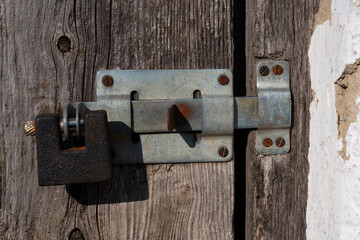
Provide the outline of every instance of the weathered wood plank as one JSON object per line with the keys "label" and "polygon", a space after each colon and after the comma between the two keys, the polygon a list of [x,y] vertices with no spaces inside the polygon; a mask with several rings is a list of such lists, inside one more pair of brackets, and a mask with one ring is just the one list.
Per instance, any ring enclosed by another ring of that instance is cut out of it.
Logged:
{"label": "weathered wood plank", "polygon": [[[193,1],[140,0],[86,1],[0,1],[1,54],[0,59],[1,138],[2,187],[1,204],[1,236],[6,239],[66,239],[70,236],[88,239],[231,239],[233,235],[233,163],[157,165],[116,167],[114,179],[110,183],[91,184],[68,187],[38,187],[37,176],[35,139],[25,137],[22,128],[24,121],[34,119],[36,114],[47,111],[60,113],[62,106],[71,101],[86,101],[95,100],[95,75],[99,69],[162,69],[185,68],[233,68],[233,46],[231,28],[232,0],[218,1],[197,0]],[[71,41],[71,48],[67,51],[66,41],[58,46],[60,36],[65,36]]]}
{"label": "weathered wood plank", "polygon": [[309,106],[311,99],[310,80],[307,54],[315,14],[319,4],[319,0],[298,0],[292,1],[270,0],[246,1],[246,35],[247,95],[256,95],[256,79],[255,70],[258,62],[266,60],[284,60],[289,61],[291,68],[291,88],[293,100],[293,118],[291,136],[291,152],[282,156],[259,156],[256,151],[255,132],[251,133],[248,141],[246,175],[247,173],[247,194],[246,239],[305,239],[307,190],[308,160],[307,161],[309,132]]}

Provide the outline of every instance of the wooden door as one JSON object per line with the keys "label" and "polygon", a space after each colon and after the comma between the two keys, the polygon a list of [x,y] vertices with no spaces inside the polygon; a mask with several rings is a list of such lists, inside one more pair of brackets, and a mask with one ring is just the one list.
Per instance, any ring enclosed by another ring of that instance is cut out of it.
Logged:
{"label": "wooden door", "polygon": [[[245,190],[246,194],[246,239],[305,239],[306,179],[308,171],[307,159],[308,111],[310,96],[307,50],[313,17],[318,7],[318,0],[300,0],[288,1],[272,0],[224,1],[192,0],[165,0],[53,1],[0,1],[0,40],[1,158],[1,215],[0,234],[2,239],[224,239],[245,238]],[[172,69],[227,68],[234,72],[235,95],[245,94],[245,81],[248,95],[256,95],[255,69],[258,61],[272,59],[289,61],[291,66],[291,82],[294,104],[291,152],[285,156],[263,157],[256,154],[254,132],[250,133],[246,151],[247,131],[237,131],[235,141],[236,153],[235,180],[234,161],[222,163],[207,163],[117,166],[112,182],[72,186],[38,187],[35,139],[24,136],[23,127],[26,120],[33,120],[38,113],[60,113],[67,102],[95,100],[95,74],[102,69]]]}
{"label": "wooden door", "polygon": [[141,1],[50,1],[46,2],[30,1],[2,1],[0,6],[1,38],[1,101],[2,113],[1,126],[2,192],[1,211],[3,216],[2,233],[5,239],[73,239],[81,236],[85,239],[230,239],[233,235],[234,162],[206,164],[176,164],[119,166],[115,168],[115,176],[110,183],[88,184],[69,187],[38,187],[35,138],[24,137],[23,126],[25,121],[34,119],[36,114],[43,112],[60,112],[67,102],[95,100],[95,75],[99,69],[180,69],[203,68],[233,68],[233,44],[231,32],[232,1],[171,1],[163,0]]}
{"label": "wooden door", "polygon": [[279,156],[261,156],[256,153],[255,135],[254,131],[249,134],[246,159],[246,239],[306,239],[306,232],[307,177],[309,170],[308,162],[309,108],[312,97],[308,61],[308,49],[313,28],[314,16],[318,12],[320,0],[297,0],[289,1],[265,0],[248,0],[246,4],[246,63],[247,95],[256,95],[256,80],[255,69],[258,62],[266,60],[284,60],[290,63],[290,86],[292,94],[292,115],[291,148],[290,153]]}

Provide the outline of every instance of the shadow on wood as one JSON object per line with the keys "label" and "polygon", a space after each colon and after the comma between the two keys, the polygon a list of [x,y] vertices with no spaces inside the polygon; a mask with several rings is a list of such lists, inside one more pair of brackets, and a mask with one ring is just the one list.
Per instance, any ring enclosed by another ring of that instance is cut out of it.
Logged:
{"label": "shadow on wood", "polygon": [[[66,190],[77,202],[83,205],[91,205],[139,201],[148,199],[149,195],[146,167],[145,165],[138,164],[136,165],[122,165],[115,167],[115,171],[120,171],[120,173],[114,173],[114,176],[121,176],[110,181],[101,183],[94,183],[67,185]],[[109,122],[109,138],[111,139],[114,156],[119,153],[119,151],[115,152],[114,150],[124,150],[124,148],[118,146],[131,139],[134,133],[131,128],[130,128],[121,122]],[[185,129],[191,131],[191,127],[190,124],[180,111],[175,107],[173,127],[178,131],[181,131]],[[131,158],[137,159],[133,162],[143,162],[141,138],[136,138],[138,140],[125,149],[132,154]],[[192,132],[181,132],[180,134],[189,147],[194,148],[196,143],[195,134]],[[102,195],[101,192],[107,193]]]}
{"label": "shadow on wood", "polygon": [[[91,205],[106,204],[139,201],[149,199],[149,194],[147,176],[146,166],[139,164],[133,164],[131,165],[114,165],[113,178],[109,181],[97,183],[76,184],[67,186],[66,191],[78,202],[83,205]],[[108,122],[109,131],[109,137],[113,144],[112,146],[113,150],[113,158],[116,154],[114,148],[117,149],[117,144],[123,144],[125,140],[132,139],[134,134],[132,130],[122,122]],[[126,149],[133,154],[131,158],[137,159],[140,164],[143,160],[141,145],[142,146],[140,138],[137,138],[137,141]]]}
{"label": "shadow on wood", "polygon": [[111,180],[111,181],[99,183],[93,183],[70,185],[66,186],[66,191],[78,202],[83,205],[91,205],[115,203],[139,201],[145,200],[149,198],[149,192],[148,187],[146,165],[122,165],[120,166],[115,166],[114,176],[120,176]]}

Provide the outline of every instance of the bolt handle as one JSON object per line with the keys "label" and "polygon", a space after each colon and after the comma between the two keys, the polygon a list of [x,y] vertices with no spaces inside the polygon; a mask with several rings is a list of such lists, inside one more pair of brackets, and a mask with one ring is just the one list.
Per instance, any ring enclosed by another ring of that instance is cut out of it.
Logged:
{"label": "bolt handle", "polygon": [[27,136],[35,136],[36,134],[35,121],[27,121],[25,124],[24,129],[26,137]]}

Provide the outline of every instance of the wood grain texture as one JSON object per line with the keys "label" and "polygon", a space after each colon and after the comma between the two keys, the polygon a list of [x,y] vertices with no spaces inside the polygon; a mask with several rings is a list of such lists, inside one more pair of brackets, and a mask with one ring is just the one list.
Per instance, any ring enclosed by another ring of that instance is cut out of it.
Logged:
{"label": "wood grain texture", "polygon": [[[1,150],[2,183],[1,206],[1,239],[69,239],[127,239],[233,239],[233,185],[234,177],[233,162],[222,163],[133,166],[116,166],[114,179],[108,183],[79,185],[70,187],[38,187],[35,139],[23,136],[23,125],[25,121],[34,119],[36,114],[44,112],[61,112],[64,105],[72,101],[95,101],[95,75],[99,69],[165,69],[188,68],[233,68],[232,15],[232,0],[216,1],[201,0],[191,1],[173,0],[127,1],[123,0],[103,1],[4,1],[0,1],[0,50]],[[65,35],[71,42],[71,51],[63,53],[58,50],[58,38]]]}
{"label": "wood grain texture", "polygon": [[293,100],[293,116],[291,136],[291,152],[281,156],[257,156],[255,132],[251,133],[248,140],[246,173],[247,177],[247,184],[246,239],[306,239],[306,215],[308,163],[307,159],[309,142],[309,105],[311,101],[311,93],[308,60],[308,48],[313,27],[314,16],[318,10],[319,0],[296,0],[292,1],[270,0],[251,0],[246,3],[246,41],[247,95],[256,95],[256,79],[255,70],[257,65],[260,61],[273,60],[288,60],[291,68],[291,89]]}

